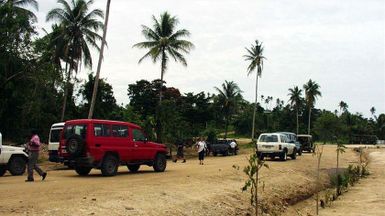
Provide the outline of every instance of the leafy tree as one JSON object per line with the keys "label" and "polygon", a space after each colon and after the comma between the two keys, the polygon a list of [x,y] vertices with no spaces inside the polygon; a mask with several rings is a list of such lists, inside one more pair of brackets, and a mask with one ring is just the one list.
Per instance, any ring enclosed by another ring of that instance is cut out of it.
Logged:
{"label": "leafy tree", "polygon": [[[100,92],[98,93],[95,102],[95,112],[94,114],[95,118],[104,119],[112,119],[114,112],[116,112],[118,108],[116,104],[116,100],[113,94],[113,90],[111,85],[107,83],[106,79],[100,79],[97,91]],[[86,114],[89,109],[92,98],[93,92],[94,83],[96,78],[91,72],[88,76],[88,80],[82,85],[79,92],[82,97],[86,101],[83,105],[82,110],[82,117],[85,118]]]}
{"label": "leafy tree", "polygon": [[316,100],[318,96],[321,96],[320,87],[315,81],[313,81],[310,79],[303,87],[305,90],[305,99],[309,110],[308,115],[308,134],[310,134],[310,127],[311,111],[315,104]]}
{"label": "leafy tree", "polygon": [[62,29],[62,36],[54,39],[56,43],[63,47],[64,54],[66,62],[66,82],[61,119],[64,120],[66,108],[68,91],[70,86],[70,81],[73,69],[77,73],[81,67],[82,60],[86,67],[92,68],[92,59],[90,49],[90,45],[96,49],[99,50],[97,42],[102,40],[102,38],[97,32],[103,28],[103,24],[99,19],[103,18],[104,16],[102,11],[98,9],[90,10],[91,5],[93,4],[93,0],[86,1],[84,0],[74,0],[69,3],[64,0],[59,0],[57,1],[61,6],[61,8],[55,8],[49,11],[46,17],[46,21],[57,20]]}
{"label": "leafy tree", "polygon": [[242,98],[241,93],[242,92],[238,86],[237,84],[232,81],[228,82],[229,81],[224,81],[226,82],[222,84],[222,89],[215,87],[215,88],[219,94],[218,97],[218,101],[221,106],[221,110],[224,115],[225,121],[225,133],[224,138],[226,139],[227,138],[228,126],[230,121],[236,110],[239,103]]}
{"label": "leafy tree", "polygon": [[[24,16],[33,22],[35,22],[37,21],[37,17],[36,16],[32,11],[25,7],[28,6],[29,6],[36,10],[38,10],[38,2],[35,0],[0,0],[0,7],[7,7],[13,11],[16,14]],[[12,17],[11,14],[6,14],[9,16],[7,17]]]}
{"label": "leafy tree", "polygon": [[329,111],[323,111],[318,119],[315,121],[314,126],[315,133],[319,136],[321,140],[325,142],[328,141],[333,141],[335,136],[336,138],[338,135],[339,130],[340,132],[342,127],[338,118],[336,115]]}
{"label": "leafy tree", "polygon": [[342,101],[339,103],[339,107],[342,114],[342,112],[347,112],[348,106],[346,102]]}
{"label": "leafy tree", "polygon": [[289,92],[288,96],[290,96],[289,100],[290,104],[296,111],[296,132],[298,135],[299,131],[299,110],[302,104],[302,90],[298,88],[298,86],[293,87],[295,88],[289,88]]}
{"label": "leafy tree", "polygon": [[262,44],[257,40],[256,39],[255,44],[256,45],[251,45],[250,49],[246,48],[247,53],[244,57],[246,61],[250,61],[250,63],[247,69],[249,75],[256,69],[257,69],[256,78],[256,87],[255,104],[253,116],[252,130],[252,134],[251,138],[254,139],[255,137],[255,120],[257,108],[258,90],[258,77],[261,77],[263,68],[263,60],[266,58],[263,56],[263,52],[264,48]]}

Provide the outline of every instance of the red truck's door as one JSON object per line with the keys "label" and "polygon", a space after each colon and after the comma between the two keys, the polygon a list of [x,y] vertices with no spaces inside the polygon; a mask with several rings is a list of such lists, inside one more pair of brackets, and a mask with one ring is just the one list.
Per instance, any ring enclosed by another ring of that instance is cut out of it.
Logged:
{"label": "red truck's door", "polygon": [[147,139],[145,135],[141,129],[137,128],[133,128],[132,131],[133,140],[134,148],[134,156],[135,160],[141,161],[144,160],[149,160],[153,159],[152,157],[152,153],[154,150],[154,149],[147,141]]}
{"label": "red truck's door", "polygon": [[118,150],[120,157],[121,161],[125,161],[126,162],[132,161],[134,157],[133,148],[133,143],[131,137],[129,133],[129,127],[126,125],[119,125],[115,124],[113,125],[112,126],[112,138],[116,144],[116,150]]}

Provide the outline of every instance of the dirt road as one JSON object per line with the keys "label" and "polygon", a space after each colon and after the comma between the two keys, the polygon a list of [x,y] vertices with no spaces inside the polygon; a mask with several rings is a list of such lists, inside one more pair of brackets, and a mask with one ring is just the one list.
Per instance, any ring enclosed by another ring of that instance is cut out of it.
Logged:
{"label": "dirt road", "polygon": [[[8,176],[0,177],[0,215],[142,215],[244,215],[251,211],[249,203],[249,194],[240,190],[245,179],[242,169],[246,164],[247,152],[241,155],[224,157],[207,157],[204,166],[199,166],[197,159],[189,159],[186,164],[169,162],[165,173],[154,173],[151,167],[141,167],[139,173],[130,173],[125,166],[119,167],[119,175],[112,177],[102,177],[99,170],[93,170],[88,177],[79,177],[73,170],[53,169],[53,165],[49,164],[45,168],[51,169],[45,182],[24,183],[25,176]],[[289,160],[285,162],[275,161],[268,161],[270,168],[262,171],[262,178],[266,188],[262,191],[263,208],[272,213],[281,213],[285,215],[293,215],[294,213],[286,210],[288,205],[310,196],[314,192],[316,159],[310,154],[305,154],[295,160]],[[327,174],[334,171],[335,163],[335,146],[326,146],[322,166],[323,178],[326,184],[328,178]],[[352,151],[348,151],[341,157],[341,167],[345,166],[356,161],[356,154]],[[239,170],[233,169],[233,165],[241,166]]]}
{"label": "dirt road", "polygon": [[371,175],[367,178],[360,181],[361,182],[350,189],[350,190],[333,203],[331,208],[327,208],[321,211],[321,215],[328,216],[337,216],[341,215],[348,216],[359,216],[363,215],[370,216],[376,216],[385,215],[385,150],[377,150],[370,153],[370,156],[372,161],[369,167],[370,167]]}

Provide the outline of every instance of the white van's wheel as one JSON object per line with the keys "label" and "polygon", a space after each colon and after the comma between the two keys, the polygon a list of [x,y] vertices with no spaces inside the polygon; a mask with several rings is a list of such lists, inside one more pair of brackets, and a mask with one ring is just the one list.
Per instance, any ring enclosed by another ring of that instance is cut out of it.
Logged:
{"label": "white van's wheel", "polygon": [[23,175],[26,169],[26,161],[23,157],[19,156],[15,156],[11,158],[8,164],[8,169],[12,175]]}
{"label": "white van's wheel", "polygon": [[0,176],[3,176],[5,173],[7,169],[6,166],[0,166]]}

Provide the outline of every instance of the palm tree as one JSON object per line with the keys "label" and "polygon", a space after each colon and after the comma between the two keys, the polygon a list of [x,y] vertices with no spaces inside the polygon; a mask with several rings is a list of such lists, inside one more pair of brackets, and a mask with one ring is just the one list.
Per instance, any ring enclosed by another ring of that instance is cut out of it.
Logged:
{"label": "palm tree", "polygon": [[107,0],[106,13],[105,21],[103,31],[103,36],[100,53],[99,54],[99,58],[96,75],[94,84],[92,96],[89,113],[88,115],[88,119],[90,119],[93,117],[94,109],[96,101],[97,92],[99,81],[101,66],[103,58],[104,49],[106,42],[106,36],[108,23],[110,4],[111,0]]}
{"label": "palm tree", "polygon": [[295,108],[296,112],[296,132],[298,135],[299,131],[299,109],[302,103],[302,90],[297,86],[293,87],[295,88],[288,88],[289,92],[288,96],[290,96],[289,101],[291,106]]}
{"label": "palm tree", "polygon": [[370,111],[373,117],[375,117],[375,114],[376,110],[374,106],[372,107],[371,107]]}
{"label": "palm tree", "polygon": [[233,114],[234,114],[238,104],[241,100],[242,99],[241,92],[242,92],[238,86],[237,84],[232,81],[229,82],[225,80],[225,83],[222,84],[222,89],[215,87],[219,94],[218,97],[218,101],[221,106],[222,112],[224,114],[225,120],[225,134],[224,138],[226,139],[227,138],[228,126],[229,123]]}
{"label": "palm tree", "polygon": [[346,112],[348,108],[348,106],[346,102],[342,101],[340,101],[339,106],[341,113],[344,112]]}
{"label": "palm tree", "polygon": [[[152,16],[153,22],[153,28],[147,27],[149,26],[142,25],[142,33],[147,40],[136,44],[133,47],[144,49],[148,49],[148,52],[140,59],[138,63],[141,63],[145,59],[150,57],[155,64],[159,59],[161,62],[161,85],[163,86],[164,75],[167,69],[167,67],[170,56],[177,62],[183,63],[181,64],[187,67],[187,62],[183,54],[188,54],[194,46],[190,41],[184,40],[181,38],[190,36],[190,32],[185,29],[176,30],[175,28],[179,22],[178,17],[172,16],[167,12],[165,12],[160,15],[160,19],[158,21],[155,16]],[[159,104],[161,104],[162,98],[162,86],[161,86],[160,90],[159,99]]]}
{"label": "palm tree", "polygon": [[247,54],[242,57],[244,57],[246,61],[250,61],[250,63],[247,69],[248,75],[250,75],[257,67],[256,80],[256,87],[255,104],[253,116],[252,131],[251,139],[253,140],[255,135],[255,122],[257,106],[258,90],[258,77],[261,77],[262,72],[263,68],[263,60],[266,58],[263,56],[263,52],[264,48],[261,43],[257,40],[256,39],[255,44],[256,45],[251,45],[250,49],[246,48]]}
{"label": "palm tree", "polygon": [[37,18],[35,14],[31,11],[25,8],[27,6],[31,6],[36,10],[38,10],[38,2],[35,0],[0,0],[0,6],[8,6],[12,8],[18,14],[23,14],[25,15],[34,22],[38,21],[37,20]]}
{"label": "palm tree", "polygon": [[61,120],[64,120],[66,106],[71,76],[73,69],[77,73],[81,66],[82,60],[86,67],[92,68],[92,59],[90,50],[90,46],[98,50],[99,50],[97,43],[98,41],[102,41],[102,37],[98,33],[99,30],[103,28],[103,23],[98,19],[102,19],[104,15],[102,11],[98,9],[90,10],[91,5],[93,4],[93,0],[72,0],[70,4],[64,0],[60,0],[56,1],[61,5],[61,8],[54,8],[46,15],[46,21],[57,20],[62,28],[62,37],[66,43],[64,46],[64,50],[67,61],[66,62],[66,85],[65,89]]}
{"label": "palm tree", "polygon": [[314,81],[313,81],[310,79],[303,87],[305,90],[305,98],[307,105],[309,109],[308,122],[308,133],[310,136],[310,131],[311,115],[311,111],[315,104],[316,100],[318,96],[322,96],[320,90],[319,92],[320,86]]}
{"label": "palm tree", "polygon": [[153,28],[143,25],[142,26],[142,33],[147,40],[136,44],[133,47],[144,49],[148,49],[148,52],[141,58],[140,58],[138,63],[141,63],[144,59],[149,58],[155,63],[160,59],[161,65],[160,83],[159,94],[159,104],[157,114],[157,141],[162,142],[161,133],[161,124],[159,115],[160,113],[162,101],[162,92],[164,79],[164,75],[166,71],[170,57],[176,61],[182,63],[182,65],[187,66],[187,62],[183,54],[187,54],[195,47],[191,42],[183,39],[190,36],[190,32],[185,29],[176,30],[176,27],[179,22],[178,18],[169,14],[168,12],[165,12],[160,15],[159,21],[153,14],[152,18],[153,22]]}

